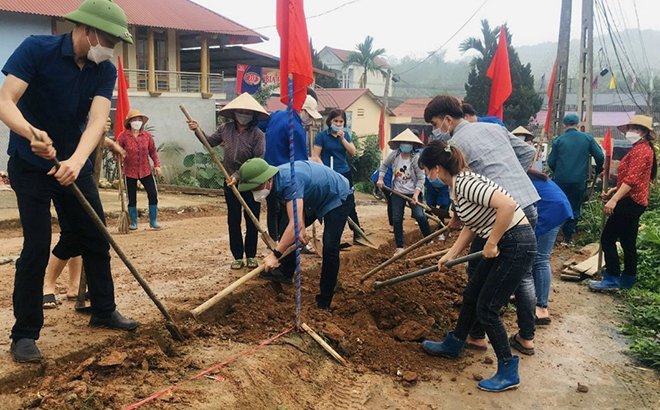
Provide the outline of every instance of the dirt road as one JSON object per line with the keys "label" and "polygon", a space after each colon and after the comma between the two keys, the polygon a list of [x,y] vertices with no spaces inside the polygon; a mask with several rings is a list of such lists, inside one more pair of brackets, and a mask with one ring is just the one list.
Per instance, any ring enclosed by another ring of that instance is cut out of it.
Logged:
{"label": "dirt road", "polygon": [[[170,386],[179,385],[141,408],[184,409],[312,409],[573,408],[660,408],[660,386],[657,373],[642,368],[625,356],[626,339],[617,332],[620,322],[618,300],[609,296],[591,294],[585,286],[555,280],[550,302],[553,324],[537,331],[536,356],[522,358],[520,390],[493,395],[477,390],[475,376],[489,377],[495,370],[493,349],[481,354],[468,352],[458,361],[427,357],[420,349],[419,337],[441,338],[454,323],[460,306],[460,293],[465,280],[461,267],[445,275],[430,275],[380,292],[358,284],[359,276],[391,255],[392,247],[377,252],[355,247],[344,253],[335,307],[329,314],[311,308],[318,281],[319,258],[305,255],[302,262],[308,273],[303,289],[304,319],[349,360],[350,368],[341,367],[307,336],[293,332],[212,372],[213,377],[189,378],[257,346],[259,342],[290,328],[294,321],[294,288],[285,286],[280,290],[261,280],[250,282],[219,314],[216,321],[201,325],[188,320],[182,325],[191,336],[185,343],[174,343],[162,325],[161,316],[117,257],[112,260],[118,307],[125,315],[140,320],[144,325],[133,335],[87,328],[88,317],[74,312],[74,302],[64,301],[58,310],[45,311],[46,322],[38,345],[48,360],[42,365],[17,365],[10,360],[8,337],[0,341],[0,408],[12,409],[38,406],[45,409],[124,408]],[[246,272],[231,272],[224,206],[211,203],[196,206],[194,198],[187,198],[163,214],[162,231],[147,230],[145,220],[138,231],[116,239],[168,308],[178,314],[193,308]],[[367,232],[390,238],[383,205],[363,196],[358,198],[358,213]],[[0,265],[0,332],[8,335],[12,323],[11,298],[14,265]],[[0,232],[0,256],[18,255],[22,240],[19,230],[6,229]],[[376,276],[382,279],[411,270],[400,263]],[[567,249],[558,249],[552,260],[556,266],[572,255]],[[515,314],[507,311],[505,318],[510,332],[515,332]],[[414,255],[445,247],[448,243],[436,242]],[[418,235],[417,228],[408,217],[405,231]],[[578,382],[589,387],[588,393],[576,392]],[[343,238],[351,240],[351,232],[346,230]],[[59,283],[65,285],[66,271]]]}

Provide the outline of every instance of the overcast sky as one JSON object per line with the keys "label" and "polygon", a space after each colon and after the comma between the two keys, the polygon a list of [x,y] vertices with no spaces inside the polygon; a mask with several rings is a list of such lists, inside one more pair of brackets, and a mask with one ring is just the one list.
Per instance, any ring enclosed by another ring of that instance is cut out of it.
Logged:
{"label": "overcast sky", "polygon": [[[483,4],[485,0],[402,0],[306,0],[305,5],[308,31],[313,40],[315,49],[319,50],[325,46],[351,50],[368,35],[374,36],[374,47],[385,48],[388,56],[401,57],[408,55],[424,57],[447,41],[470,17]],[[463,39],[473,36],[480,37],[480,19],[488,19],[492,27],[507,22],[513,35],[513,46],[530,45],[545,42],[556,42],[558,37],[561,0],[486,0],[485,4],[470,21],[445,48],[448,61],[461,58],[458,46]],[[276,0],[221,1],[217,0],[192,0],[249,28],[255,28],[270,39],[264,43],[250,47],[279,56],[279,37],[275,28],[275,20]],[[620,29],[638,27],[634,4],[637,8],[640,28],[660,30],[660,0],[602,0],[609,8]],[[573,0],[572,38],[578,38],[582,0]],[[324,14],[314,18],[309,17]]]}

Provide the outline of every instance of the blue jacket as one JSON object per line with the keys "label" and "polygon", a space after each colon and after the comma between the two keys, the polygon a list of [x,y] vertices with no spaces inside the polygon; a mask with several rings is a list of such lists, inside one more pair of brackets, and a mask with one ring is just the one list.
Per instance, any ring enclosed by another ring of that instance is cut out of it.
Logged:
{"label": "blue jacket", "polygon": [[[289,162],[289,135],[288,124],[289,120],[286,109],[271,114],[265,135],[266,143],[266,148],[264,158],[269,165],[278,166]],[[296,161],[303,160],[308,160],[308,153],[306,133],[301,122],[300,116],[294,110],[293,114],[294,148],[294,158]]]}
{"label": "blue jacket", "polygon": [[573,214],[571,206],[566,196],[559,186],[549,179],[544,181],[536,179],[532,179],[533,184],[541,198],[537,203],[538,220],[535,232],[537,237],[564,223],[567,218],[572,218]]}

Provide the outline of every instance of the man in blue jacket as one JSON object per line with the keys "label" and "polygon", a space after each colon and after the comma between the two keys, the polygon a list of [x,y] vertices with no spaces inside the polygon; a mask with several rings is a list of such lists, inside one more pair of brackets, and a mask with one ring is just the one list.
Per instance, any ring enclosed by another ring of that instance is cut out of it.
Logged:
{"label": "man in blue jacket", "polygon": [[[265,132],[266,146],[264,160],[270,165],[275,167],[289,163],[289,119],[287,110],[281,110],[272,113]],[[322,119],[322,115],[318,111],[318,106],[316,101],[311,95],[307,95],[300,113],[293,111],[294,151],[294,160],[308,160],[308,151],[306,133],[306,128],[312,125],[313,121]],[[278,240],[284,228],[287,224],[286,213],[275,199],[269,196],[267,200],[267,225],[269,234],[274,240]]]}
{"label": "man in blue jacket", "polygon": [[590,162],[590,157],[594,158],[596,165],[596,174],[602,172],[604,160],[603,150],[591,135],[577,130],[579,119],[576,114],[567,114],[563,119],[564,133],[553,141],[551,150],[547,163],[553,173],[553,180],[565,193],[571,205],[573,212],[573,217],[568,219],[562,228],[565,244],[572,244],[572,238],[576,230],[577,221],[579,218],[589,172]]}

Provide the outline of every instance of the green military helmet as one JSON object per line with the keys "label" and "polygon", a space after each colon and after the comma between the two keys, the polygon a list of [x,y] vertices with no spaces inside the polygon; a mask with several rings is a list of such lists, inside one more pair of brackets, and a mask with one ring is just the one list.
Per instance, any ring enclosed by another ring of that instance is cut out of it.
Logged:
{"label": "green military helmet", "polygon": [[241,192],[252,190],[264,183],[274,176],[279,170],[277,167],[271,166],[264,160],[261,158],[253,158],[248,160],[239,168],[239,179],[238,190]]}
{"label": "green military helmet", "polygon": [[63,17],[71,21],[89,26],[119,38],[124,42],[132,44],[133,40],[128,28],[128,22],[124,11],[115,3],[111,0],[85,0],[78,9],[67,14]]}

